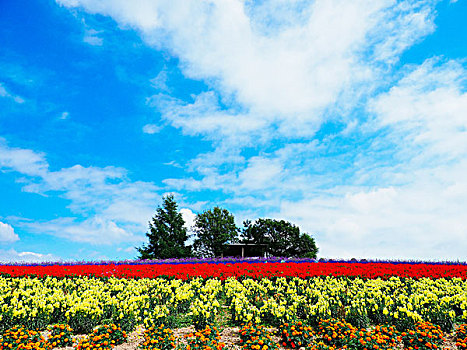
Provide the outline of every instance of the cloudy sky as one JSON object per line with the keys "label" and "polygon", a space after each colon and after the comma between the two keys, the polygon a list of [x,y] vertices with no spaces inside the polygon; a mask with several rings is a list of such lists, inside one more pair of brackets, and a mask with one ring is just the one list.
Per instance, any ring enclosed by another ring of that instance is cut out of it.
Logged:
{"label": "cloudy sky", "polygon": [[148,224],[164,194],[173,193],[188,223],[192,222],[194,215],[217,205],[228,209],[241,227],[243,220],[264,217],[289,220],[316,238],[320,257],[446,260],[467,260],[467,45],[467,1],[323,0],[58,0],[54,1],[2,0],[0,6],[0,261],[129,259],[137,256],[134,247],[144,243]]}

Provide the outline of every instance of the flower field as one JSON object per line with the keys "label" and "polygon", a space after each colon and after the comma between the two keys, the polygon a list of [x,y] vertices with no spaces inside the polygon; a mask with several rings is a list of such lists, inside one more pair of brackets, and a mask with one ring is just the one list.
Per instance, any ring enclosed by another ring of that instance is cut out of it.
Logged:
{"label": "flower field", "polygon": [[0,265],[0,274],[7,274],[11,276],[23,276],[27,275],[63,277],[68,276],[94,276],[107,277],[111,276],[127,278],[153,278],[163,276],[184,279],[196,277],[225,279],[229,277],[249,277],[253,278],[272,277],[296,277],[303,278],[321,276],[336,276],[374,278],[380,277],[385,279],[392,276],[412,278],[428,277],[433,278],[448,278],[457,277],[467,279],[467,264],[454,264],[399,262],[367,262],[363,263],[355,262],[318,262],[306,259],[294,260],[261,260],[241,261],[225,259],[221,260],[174,262],[156,262],[148,263],[134,262],[128,263],[124,262],[120,263],[111,262],[103,264],[91,263],[37,265]]}
{"label": "flower field", "polygon": [[[292,348],[308,346],[315,349],[342,348],[362,349],[394,348],[394,344],[416,349],[441,347],[443,334],[450,334],[455,328],[458,333],[458,348],[465,349],[465,325],[467,321],[467,266],[460,264],[360,263],[296,261],[290,262],[236,262],[227,260],[222,262],[200,263],[195,262],[147,264],[129,263],[46,265],[0,265],[0,350],[9,347],[4,334],[11,338],[11,330],[23,327],[22,333],[42,331],[53,325],[61,325],[75,334],[90,334],[104,325],[121,328],[122,332],[130,332],[138,325],[145,325],[147,345],[171,332],[170,328],[194,325],[201,335],[206,326],[213,327],[235,326],[240,327],[242,346],[249,344],[248,350],[266,350],[274,346],[264,327],[273,327],[283,339],[278,343],[282,347]],[[207,349],[194,335],[191,348]],[[105,339],[111,327],[90,338]],[[164,343],[167,350],[177,343],[173,339]],[[117,343],[116,339],[106,342],[109,347]],[[212,340],[211,346],[222,346]]]}

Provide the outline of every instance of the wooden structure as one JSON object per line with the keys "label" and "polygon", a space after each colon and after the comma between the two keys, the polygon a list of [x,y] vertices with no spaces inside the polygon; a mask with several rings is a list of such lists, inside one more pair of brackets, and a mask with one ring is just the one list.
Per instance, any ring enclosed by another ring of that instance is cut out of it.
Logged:
{"label": "wooden structure", "polygon": [[235,243],[233,244],[227,244],[225,252],[222,256],[243,257],[241,258],[254,257],[266,257],[266,252],[267,244],[249,244]]}

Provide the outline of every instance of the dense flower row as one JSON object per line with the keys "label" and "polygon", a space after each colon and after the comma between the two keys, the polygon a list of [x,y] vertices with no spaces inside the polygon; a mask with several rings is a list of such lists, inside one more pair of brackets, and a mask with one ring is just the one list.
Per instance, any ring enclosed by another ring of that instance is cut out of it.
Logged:
{"label": "dense flower row", "polygon": [[354,350],[377,349],[375,350],[395,349],[402,339],[397,330],[393,326],[379,325],[371,329],[357,328],[345,321],[330,318],[321,320],[315,330],[311,327],[303,325],[302,321],[282,324],[281,328],[282,346],[294,349],[300,347],[304,347],[310,350],[350,349]]}
{"label": "dense flower row", "polygon": [[110,350],[115,346],[121,344],[126,341],[127,335],[125,331],[121,329],[120,325],[111,324],[111,325],[104,324],[98,326],[89,334],[80,340],[76,346],[76,350],[91,350],[96,349],[103,350],[105,349]]}
{"label": "dense flower row", "polygon": [[[321,319],[315,329],[302,323],[301,321],[282,324],[279,328],[280,341],[282,346],[289,349],[324,350],[341,350],[345,349],[358,350],[390,350],[403,347],[408,350],[424,350],[441,349],[445,339],[445,335],[439,327],[428,322],[419,322],[402,332],[398,331],[395,327],[387,325],[379,325],[367,329],[363,328],[357,328],[343,320],[332,319]],[[277,345],[272,341],[271,333],[262,326],[250,323],[240,328],[240,336],[243,350],[272,350],[277,349]],[[465,349],[465,331],[467,324],[462,324],[455,333],[456,346],[460,349]]]}
{"label": "dense flower row", "polygon": [[239,257],[215,257],[203,258],[192,257],[188,258],[176,258],[166,259],[144,260],[122,260],[114,261],[110,260],[82,261],[72,261],[28,262],[0,262],[0,266],[41,266],[64,265],[68,266],[79,265],[142,265],[153,264],[157,265],[164,264],[173,264],[220,263],[236,263],[245,262],[249,263],[266,262],[281,262],[312,263],[316,262],[329,263],[379,263],[402,264],[414,264],[451,265],[467,265],[467,262],[457,261],[432,261],[410,260],[395,260],[373,259],[364,259],[358,260],[354,258],[350,259],[332,259],[322,258],[318,259],[285,257],[249,257],[245,258]]}
{"label": "dense flower row", "polygon": [[69,325],[63,324],[56,324],[46,327],[50,331],[50,335],[47,340],[53,348],[58,347],[64,347],[73,345],[72,337],[73,329]]}
{"label": "dense flower row", "polygon": [[51,348],[50,344],[39,332],[32,330],[27,329],[21,326],[15,326],[10,329],[6,330],[3,334],[0,334],[0,350],[14,349],[17,350],[50,350]]}
{"label": "dense flower row", "polygon": [[391,276],[414,278],[428,277],[433,278],[451,278],[455,277],[467,279],[467,265],[459,264],[383,263],[338,263],[316,262],[260,262],[234,262],[225,261],[216,263],[138,264],[113,264],[51,265],[42,266],[4,265],[0,266],[0,273],[12,276],[22,276],[29,275],[62,277],[71,275],[134,278],[155,278],[161,276],[168,276],[183,279],[188,279],[194,277],[216,277],[222,279],[230,277],[249,277],[253,278],[272,277],[298,277],[303,278],[321,276],[345,276],[352,277],[357,276],[365,278],[387,278]]}
{"label": "dense flower row", "polygon": [[467,324],[463,324],[457,329],[456,334],[456,345],[458,348],[459,349],[463,350],[467,349]]}
{"label": "dense flower row", "polygon": [[83,276],[71,278],[60,278],[50,277],[42,278],[0,277],[0,331],[17,324],[44,330],[48,324],[67,323],[78,332],[87,332],[104,320],[120,323],[125,330],[131,329],[137,324],[148,325],[175,322],[177,318],[182,318],[200,327],[212,322],[221,309],[227,311],[230,323],[251,322],[276,326],[294,319],[300,319],[312,323],[319,319],[333,317],[342,318],[358,327],[374,324],[392,324],[401,329],[420,321],[429,321],[441,326],[445,330],[451,329],[454,322],[463,322],[467,320],[467,281],[458,278],[433,280],[426,278],[416,280],[392,277],[387,280],[337,277],[318,277],[307,279],[279,277],[275,279],[229,278],[223,281],[216,278],[193,278],[189,280],[156,278],[144,279],[100,278]]}
{"label": "dense flower row", "polygon": [[243,324],[239,331],[240,333],[240,341],[242,345],[242,350],[278,350],[278,345],[274,341],[272,337],[272,333],[262,325],[253,324],[251,322],[247,324]]}
{"label": "dense flower row", "polygon": [[[300,321],[295,321],[283,324],[276,330],[252,323],[242,324],[239,330],[240,343],[242,350],[279,350],[277,339],[282,347],[293,350],[303,349],[308,350],[390,350],[394,349],[421,350],[443,349],[446,334],[439,327],[427,322],[420,322],[403,331],[398,331],[395,327],[387,325],[379,325],[369,328],[358,328],[342,320],[330,318],[320,320],[316,327],[309,326]],[[21,327],[14,327],[0,334],[0,350],[31,350],[35,349],[50,350],[72,345],[77,350],[110,349],[127,341],[127,334],[116,324],[106,325],[98,325],[90,334],[83,337],[75,337],[74,341],[56,343],[56,337],[50,335],[46,340],[39,332]],[[138,347],[142,350],[221,350],[226,346],[221,340],[220,331],[213,325],[208,325],[203,329],[187,334],[183,337],[184,341],[174,335],[173,330],[161,324],[158,328],[153,326],[144,330],[142,343]],[[465,349],[465,331],[467,324],[461,324],[453,335],[458,349]],[[66,332],[71,328],[67,325],[54,325],[53,329],[57,330],[63,337],[72,337]]]}
{"label": "dense flower row", "polygon": [[204,328],[195,332],[185,335],[188,345],[186,346],[186,350],[222,350],[226,343],[220,342],[221,336],[216,326],[210,325],[206,325]]}
{"label": "dense flower row", "polygon": [[170,350],[175,348],[175,338],[172,330],[164,326],[162,323],[159,327],[151,326],[145,330],[143,336],[144,340],[140,347],[144,350]]}
{"label": "dense flower row", "polygon": [[[341,349],[364,350],[374,349],[375,350],[384,350],[395,349],[403,344],[404,349],[413,350],[421,350],[440,349],[445,339],[442,331],[439,326],[436,326],[428,322],[419,322],[402,332],[397,331],[396,328],[388,325],[379,325],[371,329],[357,328],[350,324],[342,320],[332,319],[324,319],[319,322],[316,332],[310,327],[304,327],[301,322],[289,324],[287,323],[282,326],[282,333],[283,345],[294,348],[299,347],[305,347],[309,350],[324,350]],[[309,329],[306,333],[298,330]],[[290,340],[295,337],[293,341]]]}
{"label": "dense flower row", "polygon": [[110,325],[99,325],[89,334],[80,339],[77,344],[73,344],[72,335],[72,330],[70,326],[65,324],[57,324],[47,327],[51,332],[47,339],[35,330],[31,330],[21,326],[15,326],[6,330],[2,335],[0,332],[0,350],[51,350],[57,348],[61,348],[69,346],[74,346],[76,350],[89,350],[98,349],[102,350],[106,349],[110,350],[113,347],[126,341],[127,337],[126,333],[122,331],[119,325],[112,324]]}

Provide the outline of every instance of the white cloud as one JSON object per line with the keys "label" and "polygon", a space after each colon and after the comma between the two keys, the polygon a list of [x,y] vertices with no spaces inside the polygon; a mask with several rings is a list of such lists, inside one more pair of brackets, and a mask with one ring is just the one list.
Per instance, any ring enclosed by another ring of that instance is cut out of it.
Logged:
{"label": "white cloud", "polygon": [[0,242],[14,242],[20,239],[19,238],[18,236],[14,231],[13,227],[11,225],[1,222],[0,223]]}
{"label": "white cloud", "polygon": [[162,113],[162,117],[170,122],[174,127],[181,128],[184,133],[188,135],[208,135],[211,140],[221,140],[236,144],[248,142],[251,138],[240,137],[242,135],[252,133],[259,138],[267,123],[259,118],[254,118],[249,114],[240,114],[233,111],[228,111],[222,110],[218,104],[217,98],[214,92],[208,92],[198,95],[192,104],[186,104],[181,101],[171,98],[169,96],[160,94],[152,97],[147,103],[158,107]]}
{"label": "white cloud", "polygon": [[180,211],[185,222],[185,226],[190,232],[193,226],[194,226],[196,215],[191,209],[187,208],[184,208],[180,209]]}
{"label": "white cloud", "polygon": [[68,207],[72,213],[80,215],[87,218],[68,217],[44,222],[32,222],[28,220],[18,220],[15,224],[21,227],[26,227],[35,232],[50,234],[74,241],[102,244],[110,244],[123,241],[141,242],[141,233],[146,230],[148,221],[152,214],[152,207],[159,197],[157,193],[159,189],[152,183],[139,181],[131,182],[127,177],[126,170],[114,167],[85,167],[78,165],[51,172],[44,155],[31,150],[9,147],[4,140],[0,140],[0,169],[4,171],[14,171],[29,177],[21,179],[24,191],[33,193],[46,194],[56,190],[62,198],[68,199],[70,203]]}
{"label": "white cloud", "polygon": [[66,111],[64,112],[60,115],[60,119],[63,120],[64,120],[68,119],[69,115],[69,112]]}
{"label": "white cloud", "polygon": [[136,254],[137,252],[135,248],[136,247],[131,246],[130,247],[124,248],[119,248],[121,247],[117,248],[118,253],[119,252],[124,252],[132,254]]}
{"label": "white cloud", "polygon": [[22,97],[15,95],[11,94],[5,87],[3,83],[0,83],[0,97],[8,98],[19,104],[21,104],[25,102],[25,101]]}
{"label": "white cloud", "polygon": [[101,31],[97,31],[93,29],[86,29],[85,32],[83,39],[84,42],[90,45],[95,46],[102,46],[103,44],[103,38],[102,38],[97,35],[101,33]]}
{"label": "white cloud", "polygon": [[18,252],[14,249],[4,250],[0,249],[0,261],[9,263],[16,262],[47,262],[58,261],[61,260],[54,255],[50,254],[43,254],[32,252]]}
{"label": "white cloud", "polygon": [[154,89],[159,90],[165,92],[170,92],[170,89],[167,84],[168,82],[168,72],[166,67],[163,67],[165,68],[161,70],[156,77],[150,80],[151,84],[151,85]]}
{"label": "white cloud", "polygon": [[278,159],[272,159],[260,157],[251,157],[248,162],[248,166],[239,173],[239,181],[242,187],[248,191],[257,190],[259,189],[264,190],[278,182],[282,182],[283,168]]}
{"label": "white cloud", "polygon": [[179,163],[174,160],[172,160],[172,161],[164,163],[162,164],[169,166],[171,166],[177,168],[183,168]]}
{"label": "white cloud", "polygon": [[398,61],[398,56],[409,47],[435,30],[434,19],[435,15],[434,6],[438,1],[417,1],[407,2],[393,2],[392,11],[384,12],[378,22],[379,28],[376,35],[385,35],[385,38],[378,37],[379,41],[374,48],[374,58],[379,61],[394,62]]}
{"label": "white cloud", "polygon": [[134,234],[142,231],[140,225],[129,226],[124,218],[116,218],[118,224],[107,217],[99,215],[95,215],[88,219],[83,220],[67,217],[44,222],[33,222],[25,221],[17,223],[26,228],[31,232],[47,234],[73,241],[89,243],[95,244],[110,245],[120,242],[140,242],[144,240],[142,236]]}
{"label": "white cloud", "polygon": [[[66,7],[81,7],[89,13],[112,16],[121,26],[137,29],[149,45],[168,50],[180,58],[183,73],[190,78],[203,79],[219,92],[221,97],[242,106],[243,112],[218,112],[210,97],[202,93],[192,106],[186,104],[182,110],[177,104],[164,105],[165,117],[189,134],[217,135],[224,127],[239,125],[236,136],[258,130],[264,122],[277,124],[279,133],[288,136],[312,136],[327,111],[334,110],[340,113],[353,107],[361,96],[371,91],[383,77],[385,67],[391,64],[404,49],[433,31],[433,8],[436,1],[401,2],[360,0],[351,2],[342,0],[302,2],[289,6],[280,1],[267,2],[260,6],[237,0],[205,1],[137,1],[56,0]],[[264,24],[272,18],[272,24]]]}
{"label": "white cloud", "polygon": [[191,209],[187,208],[181,208],[180,211],[185,222],[184,226],[188,229],[187,230],[189,236],[187,242],[184,243],[187,245],[191,245],[193,244],[196,237],[196,232],[195,234],[194,229],[195,221],[197,214],[192,211]]}
{"label": "white cloud", "polygon": [[[397,133],[404,138],[404,142],[419,148],[423,146],[423,153],[429,157],[440,156],[451,159],[467,155],[467,94],[463,90],[462,82],[467,78],[467,72],[458,61],[450,61],[443,63],[438,59],[431,59],[426,61],[420,66],[415,68],[387,93],[379,96],[370,102],[370,111],[376,115],[376,121],[381,127],[390,126]],[[410,147],[407,151],[411,151]]]}
{"label": "white cloud", "polygon": [[1,97],[5,97],[9,95],[5,88],[4,88],[3,84],[0,83],[0,95]]}
{"label": "white cloud", "polygon": [[464,253],[467,249],[467,218],[461,214],[464,210],[467,193],[467,184],[463,175],[467,169],[467,161],[447,169],[431,169],[417,174],[417,180],[404,186],[369,189],[359,188],[345,191],[344,196],[338,189],[297,202],[283,201],[279,215],[300,224],[302,229],[314,234],[321,249],[320,256],[347,258],[355,257],[366,258],[409,259],[465,259]]}
{"label": "white cloud", "polygon": [[162,127],[154,124],[147,124],[145,125],[144,125],[143,129],[142,129],[144,133],[150,134],[154,134],[159,133],[162,129]]}
{"label": "white cloud", "polygon": [[48,163],[45,161],[44,154],[32,151],[27,149],[11,148],[7,146],[5,139],[0,137],[0,168],[13,170],[29,176],[42,176],[48,173]]}
{"label": "white cloud", "polygon": [[[199,191],[208,189],[219,190],[233,194],[236,198],[227,201],[243,202],[239,196],[249,198],[253,193],[258,203],[265,203],[264,200],[268,199],[270,205],[279,204],[280,198],[298,192],[309,191],[311,186],[320,185],[329,182],[330,178],[322,179],[315,173],[327,169],[332,169],[330,161],[320,157],[320,153],[325,149],[315,141],[310,142],[294,143],[282,145],[276,151],[268,153],[263,152],[261,156],[243,157],[240,152],[219,147],[213,152],[198,155],[189,165],[189,170],[199,174],[202,178],[165,179],[164,183],[177,189],[185,189],[191,191]],[[340,175],[336,173],[334,180]],[[314,161],[306,161],[311,158]]]}

